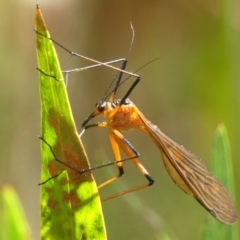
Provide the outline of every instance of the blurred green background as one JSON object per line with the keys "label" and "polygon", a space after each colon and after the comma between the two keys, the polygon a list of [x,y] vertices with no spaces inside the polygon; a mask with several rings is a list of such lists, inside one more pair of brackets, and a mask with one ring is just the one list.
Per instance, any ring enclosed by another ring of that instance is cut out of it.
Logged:
{"label": "blurred green background", "polygon": [[[240,102],[240,73],[239,69],[240,55],[240,6],[238,1],[191,1],[187,0],[159,1],[115,1],[111,0],[99,1],[56,1],[38,0],[39,4],[52,37],[69,49],[101,61],[106,61],[124,57],[128,58],[127,70],[134,71],[155,58],[161,58],[139,71],[142,80],[131,95],[131,99],[145,115],[166,134],[192,151],[209,165],[214,130],[219,121],[223,122],[228,130],[232,151],[236,186],[240,181],[239,170]],[[40,105],[38,87],[38,74],[36,67],[34,21],[35,1],[0,1],[0,20],[1,35],[0,39],[1,65],[0,73],[2,85],[0,89],[1,122],[0,183],[11,183],[17,190],[36,239],[39,239],[40,217],[39,205],[40,191],[39,185],[41,168],[40,143],[37,137],[40,133]],[[155,184],[150,188],[116,199],[102,203],[109,239],[159,239],[161,229],[166,228],[179,239],[196,239],[207,212],[192,198],[183,193],[171,180],[163,165],[158,151],[148,138],[137,132],[131,131],[124,134],[141,153],[140,160],[155,180]],[[79,130],[83,120],[92,112],[96,101],[101,98],[116,73],[112,70],[102,67],[70,75],[68,89],[75,119]],[[82,138],[92,166],[114,160],[108,139],[107,129],[89,129]],[[125,175],[117,182],[100,191],[102,197],[145,182],[145,180],[130,162],[125,164]],[[79,67],[88,66],[88,62],[70,56],[61,49],[57,48],[63,70]],[[94,171],[97,182],[100,183],[117,172],[115,167]],[[131,20],[136,34],[132,50],[128,53],[132,36],[130,22]],[[118,91],[118,97],[122,96],[131,83],[131,79]],[[236,188],[236,197],[240,199],[240,193]]]}

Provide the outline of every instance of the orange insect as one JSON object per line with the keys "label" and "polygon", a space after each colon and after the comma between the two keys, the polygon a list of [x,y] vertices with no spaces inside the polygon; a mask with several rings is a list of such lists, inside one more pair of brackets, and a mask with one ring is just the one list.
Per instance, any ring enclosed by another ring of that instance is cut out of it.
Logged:
{"label": "orange insect", "polygon": [[[139,170],[147,179],[149,183],[118,193],[102,200],[104,201],[133,191],[150,186],[155,182],[150,175],[140,162],[138,158],[140,155],[136,149],[131,144],[121,133],[124,130],[136,129],[149,136],[160,151],[161,157],[168,172],[175,183],[186,193],[195,197],[197,201],[217,219],[226,224],[231,224],[237,221],[237,212],[233,202],[228,192],[218,179],[211,174],[204,163],[193,154],[161,132],[158,127],[150,122],[128,98],[128,97],[140,80],[140,77],[137,78],[123,98],[115,100],[113,99],[119,86],[123,72],[120,72],[115,88],[108,101],[102,100],[97,103],[94,111],[82,124],[83,130],[81,134],[88,128],[93,127],[108,127],[110,141],[116,160],[119,171],[118,175],[110,179],[99,186],[100,188],[112,182],[118,178],[124,173],[123,166],[123,161],[120,154],[120,147],[136,166]],[[103,115],[107,121],[101,122],[95,124],[87,125],[90,120],[99,115]],[[124,63],[123,68],[127,65]]]}
{"label": "orange insect", "polygon": [[[133,73],[128,72],[124,70],[127,63],[126,59],[121,59],[104,63],[94,60],[70,51],[52,39],[51,40],[71,54],[96,63],[88,68],[99,66],[105,66],[119,71],[119,73],[115,87],[108,101],[106,99],[97,102],[94,112],[82,123],[83,130],[80,137],[86,129],[93,127],[109,127],[109,137],[116,160],[115,162],[110,163],[84,170],[77,170],[58,159],[55,154],[51,146],[42,138],[41,139],[48,145],[57,161],[65,165],[71,169],[78,172],[79,174],[113,164],[117,164],[119,171],[118,175],[101,184],[98,188],[101,188],[112,182],[124,174],[123,166],[123,162],[130,159],[147,179],[148,183],[119,193],[108,197],[102,200],[103,201],[117,197],[152,185],[154,181],[148,172],[140,163],[138,159],[140,154],[122,134],[121,131],[125,130],[136,129],[149,136],[160,151],[161,157],[168,172],[175,183],[186,193],[193,196],[211,214],[219,221],[226,224],[232,224],[236,222],[238,218],[235,206],[228,192],[218,179],[211,174],[204,163],[193,154],[177,143],[160,131],[158,127],[150,122],[128,98],[131,93],[140,80],[140,76]],[[123,73],[128,74],[137,78],[122,99],[113,100],[119,86],[125,81],[121,81]],[[103,115],[107,121],[97,123],[88,125],[89,120],[99,115]],[[121,70],[108,64],[121,61],[124,61]],[[128,155],[128,159],[121,159],[120,148]],[[75,70],[65,71],[68,73],[81,70],[76,68]]]}

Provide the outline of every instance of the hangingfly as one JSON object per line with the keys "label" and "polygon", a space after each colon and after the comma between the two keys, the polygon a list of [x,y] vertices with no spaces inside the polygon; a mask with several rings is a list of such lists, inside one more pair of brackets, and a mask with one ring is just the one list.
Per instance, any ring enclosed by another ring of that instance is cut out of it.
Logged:
{"label": "hangingfly", "polygon": [[[118,175],[105,182],[98,187],[100,188],[110,183],[118,178],[124,173],[123,168],[123,160],[121,162],[120,147],[136,166],[139,170],[147,179],[148,183],[116,194],[103,199],[103,201],[114,198],[151,185],[155,182],[145,168],[140,163],[138,158],[140,155],[136,149],[131,144],[121,133],[124,130],[136,129],[149,136],[160,151],[161,156],[165,166],[169,174],[175,183],[186,193],[192,196],[218,220],[226,224],[231,224],[237,221],[237,212],[233,202],[228,192],[218,179],[211,174],[204,163],[193,154],[177,143],[160,131],[158,127],[150,122],[128,98],[129,95],[140,80],[140,77],[137,78],[123,98],[123,99],[114,100],[115,94],[120,84],[121,75],[118,79],[116,86],[108,101],[102,100],[97,103],[94,112],[82,123],[83,131],[88,128],[97,126],[109,128],[109,137],[116,160],[119,171]],[[88,125],[89,120],[99,115],[103,115],[106,119],[106,121]]]}
{"label": "hangingfly", "polygon": [[[80,137],[86,129],[93,127],[105,127],[109,128],[109,137],[116,160],[115,162],[110,163],[88,169],[79,170],[58,159],[51,147],[44,138],[40,137],[49,147],[56,161],[63,164],[70,169],[79,173],[79,174],[113,164],[117,164],[119,171],[118,175],[101,184],[98,188],[101,188],[112,182],[124,174],[123,165],[124,160],[131,160],[148,181],[148,183],[132,188],[108,197],[101,200],[104,201],[153,185],[154,181],[148,172],[138,160],[140,154],[132,145],[121,133],[124,130],[136,129],[149,136],[160,151],[161,156],[165,166],[169,174],[175,183],[186,193],[192,196],[218,220],[226,224],[232,224],[236,222],[238,218],[235,206],[228,192],[218,179],[211,174],[204,163],[193,154],[177,143],[160,131],[158,127],[150,122],[128,98],[130,94],[140,80],[140,76],[124,70],[127,63],[126,59],[121,59],[104,63],[97,61],[70,51],[52,39],[51,40],[55,43],[73,55],[91,61],[97,64],[82,69],[98,66],[104,66],[120,71],[116,80],[116,84],[108,101],[106,101],[106,97],[97,103],[94,111],[82,124],[83,130]],[[113,100],[119,87],[126,79],[121,82],[122,74],[124,73],[137,78],[122,99]],[[99,115],[103,115],[106,119],[106,121],[88,125],[89,120]],[[123,62],[121,69],[108,65],[115,62]],[[122,159],[120,153],[120,147],[128,157],[127,159]],[[81,69],[70,70],[65,72],[68,73],[81,70]]]}

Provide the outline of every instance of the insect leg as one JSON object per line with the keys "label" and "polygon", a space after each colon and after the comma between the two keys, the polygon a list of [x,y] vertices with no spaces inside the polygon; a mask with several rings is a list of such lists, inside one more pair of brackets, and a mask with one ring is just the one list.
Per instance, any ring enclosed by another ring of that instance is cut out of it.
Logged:
{"label": "insect leg", "polygon": [[119,171],[118,175],[115,176],[104,182],[98,186],[99,189],[109,184],[119,178],[124,174],[123,166],[123,162],[121,160],[120,162],[121,158],[119,147],[117,143],[114,138],[114,137],[111,132],[110,132],[109,136],[112,148],[116,159],[117,165]]}
{"label": "insect leg", "polygon": [[[148,183],[135,187],[129,189],[116,194],[110,196],[106,198],[102,199],[102,201],[104,201],[124,195],[131,192],[139,190],[146,187],[151,186],[154,182],[154,181],[150,175],[144,167],[139,161],[138,158],[140,156],[139,152],[135,149],[127,139],[123,137],[123,136],[120,132],[115,129],[112,129],[110,133],[110,138],[111,144],[117,161],[118,160],[122,157],[120,157],[119,148],[120,147],[133,162],[140,172],[145,176],[148,181]],[[120,174],[110,180],[110,182],[107,181],[106,184],[104,183],[100,185],[102,187],[115,180],[121,176],[123,174],[123,170],[122,163],[118,163],[119,171],[122,171],[121,175]]]}
{"label": "insect leg", "polygon": [[112,69],[122,72],[131,76],[139,77],[138,76],[138,75],[128,71],[123,70],[119,68],[113,66],[106,63],[101,62],[91,58],[85,56],[72,51],[71,51],[50,37],[46,36],[45,35],[41,33],[36,30],[35,31],[36,33],[50,40],[57,45],[63,49],[70,54],[74,56],[79,57],[86,60],[100,65],[105,66]]}
{"label": "insect leg", "polygon": [[[116,161],[112,162],[88,169],[82,171],[82,173],[88,171],[94,170],[97,169],[111,165],[116,164],[119,170],[119,173],[115,176],[104,182],[98,186],[98,190],[99,189],[111,183],[121,177],[124,173],[123,167],[123,163],[124,161],[133,160],[140,156],[140,155],[133,147],[118,131],[114,130],[112,132],[111,130],[109,136],[111,145],[115,156]],[[120,150],[119,149],[119,145],[115,138],[116,138],[115,135],[114,131],[116,131],[127,145],[132,151],[131,154],[128,155],[128,158],[124,159],[121,158]],[[100,123],[90,124],[92,125],[87,125],[85,129],[87,129],[93,127],[108,127],[108,123],[106,122],[98,122]],[[150,179],[149,182],[153,180],[151,179]]]}
{"label": "insect leg", "polygon": [[[113,101],[116,93],[121,81],[123,74],[123,72],[119,72],[117,75],[117,79],[116,84],[111,95],[109,99],[109,101]],[[124,60],[121,67],[122,70],[125,70],[127,64],[127,60],[125,58],[125,62]]]}

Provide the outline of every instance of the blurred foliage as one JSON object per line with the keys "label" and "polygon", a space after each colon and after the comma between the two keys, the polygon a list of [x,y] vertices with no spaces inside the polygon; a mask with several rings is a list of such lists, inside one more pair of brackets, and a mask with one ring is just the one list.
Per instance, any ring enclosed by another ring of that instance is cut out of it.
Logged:
{"label": "blurred foliage", "polygon": [[[218,125],[214,135],[214,139],[211,160],[211,169],[213,174],[218,177],[218,178],[226,187],[233,198],[235,195],[233,177],[234,179],[233,172],[232,161],[230,148],[228,136],[227,131],[224,125],[221,123]],[[202,226],[203,231],[202,232],[199,239],[204,240],[219,239],[238,240],[237,224],[231,225],[225,225],[213,219],[212,216],[208,215],[205,222]]]}
{"label": "blurred foliage", "polygon": [[[239,84],[240,36],[239,5],[237,1],[156,1],[63,1],[65,2],[40,0],[39,3],[53,38],[69,49],[101,61],[105,61],[127,56],[129,62],[127,70],[134,71],[156,57],[162,58],[139,71],[143,79],[130,97],[144,114],[166,134],[189,149],[209,164],[213,133],[218,122],[222,121],[228,129],[236,184],[240,181],[238,160],[240,156],[238,149],[238,140],[240,133],[240,103]],[[36,240],[39,235],[39,189],[37,185],[40,180],[40,144],[37,136],[40,132],[40,108],[38,88],[38,73],[35,69],[37,65],[35,55],[34,13],[35,3],[26,0],[21,2],[5,1],[0,2],[1,19],[0,24],[2,31],[0,48],[1,52],[1,73],[2,85],[0,89],[1,105],[1,158],[0,180],[13,184],[18,191]],[[191,198],[182,193],[172,182],[162,164],[158,152],[150,141],[138,133],[133,131],[125,135],[141,153],[141,161],[155,179],[155,183],[152,187],[127,196],[104,203],[103,208],[109,239],[121,239],[121,235],[128,239],[156,239],[154,229],[160,229],[161,225],[155,224],[154,218],[136,213],[127,202],[130,197],[136,196],[144,205],[143,213],[149,209],[159,217],[163,218],[172,232],[180,239],[186,240],[195,238],[207,213],[202,207]],[[113,70],[99,68],[70,75],[68,90],[75,120],[79,129],[83,120],[92,112],[95,102],[101,98],[115,74]],[[106,129],[95,129],[87,131],[82,138],[92,165],[113,160],[113,155],[109,144]],[[126,164],[125,175],[118,181],[129,187],[138,185],[143,179],[130,162]],[[58,48],[62,69],[68,69],[89,65],[86,61],[73,58]],[[112,168],[95,171],[94,175],[99,183],[118,171]],[[121,190],[121,185],[117,182],[99,192],[104,196]],[[129,24],[132,20],[136,36],[133,46],[128,55],[128,51],[132,35]],[[125,83],[118,95],[124,94],[129,85]],[[240,198],[238,191],[236,197]]]}
{"label": "blurred foliage", "polygon": [[5,186],[1,186],[0,193],[0,226],[1,230],[0,235],[2,240],[21,240],[23,239],[28,240],[33,239],[31,235],[31,232],[28,223],[27,223],[25,215],[18,197],[17,194],[12,186],[8,185],[3,185]]}

